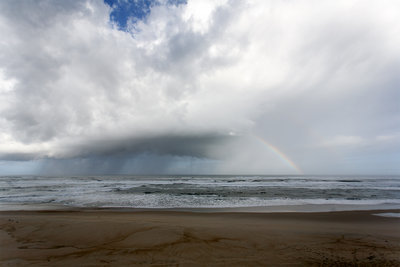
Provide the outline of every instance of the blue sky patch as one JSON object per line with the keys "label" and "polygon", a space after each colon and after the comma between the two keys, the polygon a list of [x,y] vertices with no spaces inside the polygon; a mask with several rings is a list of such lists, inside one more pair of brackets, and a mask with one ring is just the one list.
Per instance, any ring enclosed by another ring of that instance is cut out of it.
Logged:
{"label": "blue sky patch", "polygon": [[[152,7],[160,4],[160,0],[104,0],[105,3],[112,7],[112,11],[110,14],[110,20],[116,23],[119,30],[127,30],[128,21],[131,20],[134,22],[145,19],[150,13]],[[187,0],[168,0],[167,3],[169,5],[178,5],[187,3]]]}

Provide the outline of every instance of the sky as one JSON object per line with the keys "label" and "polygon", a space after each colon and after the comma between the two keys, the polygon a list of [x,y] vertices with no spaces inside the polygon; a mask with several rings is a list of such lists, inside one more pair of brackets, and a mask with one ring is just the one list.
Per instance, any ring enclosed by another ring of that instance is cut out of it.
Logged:
{"label": "sky", "polygon": [[24,1],[0,0],[0,151],[0,175],[39,174],[43,175],[94,174],[400,174],[400,0],[371,1],[261,0],[184,0],[91,0],[69,1],[28,0]]}

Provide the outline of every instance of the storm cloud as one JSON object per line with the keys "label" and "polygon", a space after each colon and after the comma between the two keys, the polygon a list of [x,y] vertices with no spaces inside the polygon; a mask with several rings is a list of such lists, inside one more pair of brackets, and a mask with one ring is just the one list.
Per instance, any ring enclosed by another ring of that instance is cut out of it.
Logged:
{"label": "storm cloud", "polygon": [[37,161],[43,171],[80,172],[97,169],[97,173],[299,173],[400,173],[400,5],[398,1],[232,1],[190,1],[179,4],[162,1],[148,7],[148,14],[140,19],[132,17],[122,29],[110,15],[115,8],[101,1],[6,1],[0,1],[0,152],[0,159],[4,161]]}

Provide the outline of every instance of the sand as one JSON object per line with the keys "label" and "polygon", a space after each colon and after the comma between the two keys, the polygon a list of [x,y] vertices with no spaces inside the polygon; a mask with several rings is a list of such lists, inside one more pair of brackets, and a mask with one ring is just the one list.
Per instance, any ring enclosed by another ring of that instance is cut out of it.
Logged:
{"label": "sand", "polygon": [[126,266],[130,265],[155,266],[322,266],[400,266],[400,218],[373,216],[382,211],[357,211],[310,213],[220,213],[165,211],[129,211],[109,210],[36,211],[0,211],[0,266]]}

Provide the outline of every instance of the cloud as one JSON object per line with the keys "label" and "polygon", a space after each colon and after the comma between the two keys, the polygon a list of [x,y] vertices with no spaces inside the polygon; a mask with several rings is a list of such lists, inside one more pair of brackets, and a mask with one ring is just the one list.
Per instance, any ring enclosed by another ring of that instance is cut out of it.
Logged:
{"label": "cloud", "polygon": [[366,140],[359,136],[349,136],[337,135],[339,136],[335,136],[330,139],[325,141],[322,145],[325,146],[334,146],[332,147],[341,146],[352,146],[365,145],[366,141]]}
{"label": "cloud", "polygon": [[[399,79],[396,71],[400,65],[400,20],[396,12],[400,7],[396,0],[378,4],[368,1],[336,1],[332,3],[316,1],[190,1],[186,4],[171,5],[165,0],[151,7],[144,20],[129,19],[124,32],[110,18],[113,8],[101,1],[83,1],[1,1],[0,6],[0,34],[7,37],[0,42],[0,128],[0,158],[4,160],[51,159],[52,164],[82,159],[107,162],[115,167],[117,160],[126,162],[140,156],[150,161],[151,155],[162,158],[160,166],[178,166],[185,157],[194,158],[201,164],[210,159],[210,171],[241,172],[294,171],[253,140],[255,135],[269,141],[307,172],[325,171],[332,172],[348,156],[356,154],[360,162],[355,171],[370,163],[370,154],[380,150],[383,156],[386,148],[378,142],[371,146],[346,151],[339,148],[343,143],[359,143],[363,140],[374,140],[400,132]],[[394,139],[392,146],[400,147],[399,142]],[[329,148],[320,146],[330,140]],[[160,167],[160,171],[171,170],[166,167]]]}

